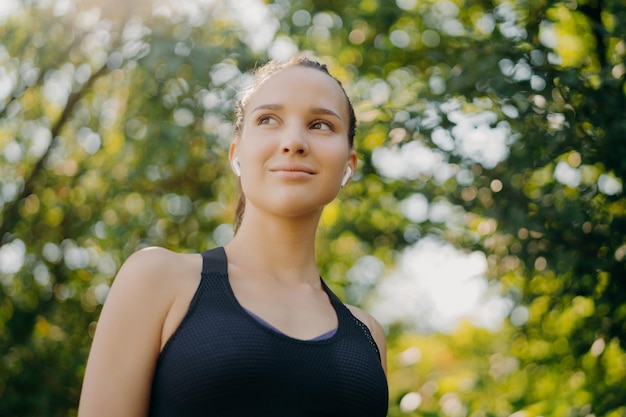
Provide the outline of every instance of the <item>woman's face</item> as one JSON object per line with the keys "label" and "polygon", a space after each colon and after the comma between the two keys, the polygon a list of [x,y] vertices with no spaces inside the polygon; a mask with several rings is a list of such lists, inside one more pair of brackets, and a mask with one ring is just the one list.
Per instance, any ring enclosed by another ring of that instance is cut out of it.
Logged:
{"label": "woman's face", "polygon": [[341,181],[349,166],[354,173],[357,156],[348,144],[349,117],[347,101],[341,88],[333,78],[316,69],[299,66],[284,69],[267,79],[250,98],[245,109],[243,127],[240,139],[231,146],[231,158],[238,157],[241,173],[241,184],[246,200],[246,211],[255,208],[271,212],[276,215],[294,217],[322,211],[323,206],[335,198],[341,186]]}

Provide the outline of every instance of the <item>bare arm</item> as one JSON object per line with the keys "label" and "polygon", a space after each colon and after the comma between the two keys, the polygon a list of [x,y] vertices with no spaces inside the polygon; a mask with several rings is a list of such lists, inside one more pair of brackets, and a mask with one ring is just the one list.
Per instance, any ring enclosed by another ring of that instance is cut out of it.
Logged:
{"label": "bare arm", "polygon": [[379,350],[383,369],[387,374],[386,337],[383,328],[373,317],[363,310],[357,307],[351,305],[347,305],[348,308],[353,315],[367,326]]}
{"label": "bare arm", "polygon": [[147,415],[151,384],[156,361],[160,352],[162,328],[169,309],[175,298],[174,282],[169,275],[167,268],[168,261],[174,254],[161,248],[152,248],[134,253],[123,265],[116,278],[102,310],[88,360],[80,401],[79,417],[115,416],[142,417]]}

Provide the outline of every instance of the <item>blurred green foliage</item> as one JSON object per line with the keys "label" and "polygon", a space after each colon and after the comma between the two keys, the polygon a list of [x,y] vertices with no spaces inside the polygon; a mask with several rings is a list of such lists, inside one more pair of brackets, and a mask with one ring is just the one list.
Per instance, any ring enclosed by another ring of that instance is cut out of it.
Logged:
{"label": "blurred green foliage", "polygon": [[[136,249],[154,244],[192,253],[227,242],[232,235],[234,181],[227,162],[234,94],[247,71],[270,58],[283,58],[298,50],[318,56],[342,81],[357,106],[359,171],[355,180],[324,213],[319,258],[323,274],[340,293],[349,285],[345,275],[362,256],[374,255],[391,268],[401,250],[425,236],[435,235],[467,250],[486,253],[489,277],[515,305],[499,331],[492,332],[464,323],[448,334],[424,334],[401,323],[389,327],[390,416],[499,416],[626,415],[626,200],[622,189],[626,174],[626,5],[620,0],[554,1],[375,0],[243,2],[103,2],[78,1],[8,2],[0,19],[0,416],[63,416],[75,414],[85,362],[100,308],[120,264]],[[410,220],[401,210],[402,202],[419,193],[433,203],[446,203],[462,213],[460,224]],[[386,171],[380,155],[409,155],[415,148],[438,160],[436,167],[419,165],[425,160],[409,159],[403,171]],[[481,146],[467,147],[468,136]]]}

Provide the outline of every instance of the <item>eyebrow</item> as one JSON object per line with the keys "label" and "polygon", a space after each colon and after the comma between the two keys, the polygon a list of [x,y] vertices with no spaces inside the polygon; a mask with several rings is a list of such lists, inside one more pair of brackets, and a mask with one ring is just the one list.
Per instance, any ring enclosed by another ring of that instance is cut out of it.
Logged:
{"label": "eyebrow", "polygon": [[[343,120],[340,115],[333,111],[329,109],[315,107],[317,108],[310,108],[310,112],[314,114],[325,115],[329,115],[338,118],[339,120]],[[254,112],[261,110],[283,110],[285,106],[278,104],[264,104],[256,107],[251,111]]]}

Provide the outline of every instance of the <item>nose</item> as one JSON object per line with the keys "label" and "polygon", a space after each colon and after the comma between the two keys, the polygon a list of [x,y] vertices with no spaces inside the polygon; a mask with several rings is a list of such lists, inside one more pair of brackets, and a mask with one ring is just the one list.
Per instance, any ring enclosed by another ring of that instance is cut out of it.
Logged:
{"label": "nose", "polygon": [[292,126],[291,128],[285,129],[283,133],[283,137],[281,143],[282,153],[287,154],[292,153],[304,155],[309,152],[309,148],[308,143],[306,137],[306,133],[304,129],[298,126]]}

